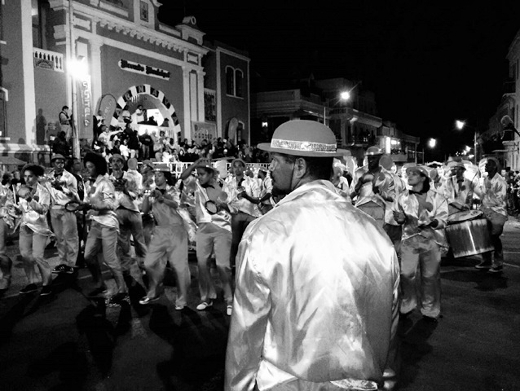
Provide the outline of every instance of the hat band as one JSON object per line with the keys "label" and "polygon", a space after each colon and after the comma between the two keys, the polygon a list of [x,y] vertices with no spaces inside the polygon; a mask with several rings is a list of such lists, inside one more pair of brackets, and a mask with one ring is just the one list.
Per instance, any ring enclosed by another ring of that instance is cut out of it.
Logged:
{"label": "hat band", "polygon": [[274,148],[286,149],[288,150],[306,152],[313,152],[334,153],[338,150],[336,144],[329,144],[316,142],[298,141],[287,140],[277,139],[271,139],[271,147]]}

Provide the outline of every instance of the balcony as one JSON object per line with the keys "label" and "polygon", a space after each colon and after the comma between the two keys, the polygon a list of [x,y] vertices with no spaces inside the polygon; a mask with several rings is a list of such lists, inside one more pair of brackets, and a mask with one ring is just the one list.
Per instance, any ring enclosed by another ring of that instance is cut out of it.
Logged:
{"label": "balcony", "polygon": [[64,62],[63,55],[60,53],[50,51],[38,48],[33,48],[34,67],[37,67],[52,70],[59,72],[64,72]]}

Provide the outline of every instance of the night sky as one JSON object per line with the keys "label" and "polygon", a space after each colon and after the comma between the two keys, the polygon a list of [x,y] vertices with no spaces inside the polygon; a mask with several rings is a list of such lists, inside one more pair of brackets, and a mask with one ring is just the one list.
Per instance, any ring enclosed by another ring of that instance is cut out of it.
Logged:
{"label": "night sky", "polygon": [[194,15],[200,29],[206,33],[206,38],[218,40],[249,52],[252,75],[257,74],[268,79],[286,80],[296,77],[308,77],[311,73],[316,79],[342,77],[352,80],[362,80],[363,86],[375,92],[380,117],[395,122],[402,131],[425,139],[436,136],[439,144],[432,157],[439,158],[464,144],[470,144],[474,134],[470,128],[463,132],[454,130],[454,119],[466,119],[472,126],[485,130],[500,101],[508,68],[506,58],[509,46],[520,27],[520,1],[477,2],[473,1],[430,2],[422,1],[316,1],[313,5],[308,2],[286,1],[231,1],[187,0],[183,1],[163,0],[159,16],[161,21],[173,25],[180,23],[184,15]]}

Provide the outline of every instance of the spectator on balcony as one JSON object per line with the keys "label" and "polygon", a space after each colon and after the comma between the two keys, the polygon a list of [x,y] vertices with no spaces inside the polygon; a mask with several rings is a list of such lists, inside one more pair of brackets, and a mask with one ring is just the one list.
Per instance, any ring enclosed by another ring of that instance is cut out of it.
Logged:
{"label": "spectator on balcony", "polygon": [[69,144],[72,138],[72,118],[69,111],[69,107],[67,106],[63,106],[61,111],[58,116],[59,116],[59,120],[61,131],[65,132],[65,139]]}

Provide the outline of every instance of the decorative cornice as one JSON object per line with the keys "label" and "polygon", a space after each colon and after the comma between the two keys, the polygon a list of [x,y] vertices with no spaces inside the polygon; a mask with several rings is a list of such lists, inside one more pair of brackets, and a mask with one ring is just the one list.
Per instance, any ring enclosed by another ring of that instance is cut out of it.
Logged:
{"label": "decorative cornice", "polygon": [[158,32],[143,26],[139,26],[133,22],[122,19],[101,10],[94,9],[90,6],[79,3],[74,5],[74,12],[86,17],[90,17],[94,23],[98,22],[100,27],[135,38],[172,50],[182,52],[188,50],[204,55],[209,51],[205,48],[185,41],[179,38],[170,36],[164,33]]}
{"label": "decorative cornice", "polygon": [[243,55],[239,54],[227,49],[221,47],[217,47],[216,50],[218,52],[224,53],[225,54],[242,60],[248,62],[250,62],[250,58]]}

